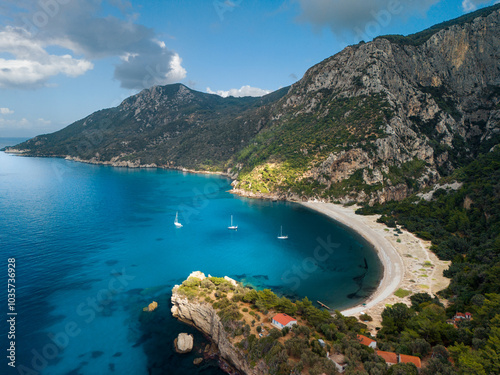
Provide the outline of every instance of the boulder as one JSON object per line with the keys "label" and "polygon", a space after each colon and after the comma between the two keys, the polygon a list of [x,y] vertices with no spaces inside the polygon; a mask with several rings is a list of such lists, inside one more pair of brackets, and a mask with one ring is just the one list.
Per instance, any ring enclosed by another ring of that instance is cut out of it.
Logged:
{"label": "boulder", "polygon": [[180,333],[176,339],[174,341],[175,348],[177,353],[183,354],[188,353],[192,350],[193,346],[193,336],[189,334],[185,333]]}
{"label": "boulder", "polygon": [[144,311],[150,312],[153,311],[158,307],[158,303],[155,301],[154,301],[148,305],[149,306],[143,308],[143,312]]}
{"label": "boulder", "polygon": [[195,365],[199,365],[203,360],[203,358],[196,358],[195,360],[194,358],[193,364]]}

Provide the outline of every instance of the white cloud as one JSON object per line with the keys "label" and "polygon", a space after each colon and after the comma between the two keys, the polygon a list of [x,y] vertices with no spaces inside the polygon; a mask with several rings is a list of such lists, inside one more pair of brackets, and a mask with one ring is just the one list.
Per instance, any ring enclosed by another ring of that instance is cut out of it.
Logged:
{"label": "white cloud", "polygon": [[0,114],[5,115],[9,114],[13,114],[14,112],[14,111],[9,109],[9,108],[2,107],[1,109],[0,107]]}
{"label": "white cloud", "polygon": [[253,87],[246,85],[238,89],[231,89],[226,91],[222,90],[212,91],[208,86],[206,90],[208,94],[216,94],[223,97],[227,97],[231,96],[236,97],[246,97],[244,96],[259,97],[271,93],[271,91]]}
{"label": "white cloud", "polygon": [[310,23],[315,28],[319,30],[325,27],[329,28],[338,36],[351,37],[355,35],[357,39],[364,38],[370,39],[384,33],[384,29],[388,27],[395,18],[411,16],[417,12],[423,13],[427,11],[429,7],[442,0],[400,0],[396,1],[380,0],[292,0],[299,3],[301,8],[301,13],[298,17],[298,21]]}
{"label": "white cloud", "polygon": [[45,125],[49,125],[53,122],[50,120],[46,120],[42,118],[38,118],[37,120],[40,124]]}
{"label": "white cloud", "polygon": [[11,118],[7,119],[0,116],[0,134],[4,137],[11,137],[24,136],[31,137],[38,134],[50,133],[60,129],[64,124],[53,123],[52,121],[41,118],[36,119],[32,119],[24,117],[20,118]]}
{"label": "white cloud", "polygon": [[26,118],[18,119],[8,119],[0,118],[0,129],[7,128],[28,129],[30,129],[32,124]]}
{"label": "white cloud", "polygon": [[17,87],[31,87],[42,86],[50,77],[62,74],[72,77],[78,76],[93,68],[93,64],[89,61],[82,59],[76,59],[69,55],[51,55],[44,48],[44,44],[33,39],[30,34],[20,28],[7,27],[2,31],[0,31],[0,52],[8,53],[14,58],[0,58],[0,87],[6,88]]}
{"label": "white cloud", "polygon": [[177,82],[185,78],[187,74],[187,73],[186,69],[180,64],[182,64],[182,60],[178,54],[174,53],[170,61],[170,71],[166,74],[166,78],[169,83]]}
{"label": "white cloud", "polygon": [[[14,56],[0,58],[0,87],[14,87],[31,88],[50,85],[49,78],[57,74],[62,74],[73,77],[83,74],[93,67],[92,60],[114,57],[121,59],[115,66],[114,76],[124,88],[143,89],[153,85],[177,82],[186,76],[186,72],[177,53],[168,49],[164,41],[159,40],[157,32],[153,29],[137,23],[138,15],[135,11],[131,2],[126,0],[90,0],[66,1],[55,9],[50,12],[44,8],[45,13],[40,10],[41,3],[33,0],[16,0],[11,6],[4,9],[5,13],[4,18],[12,20],[12,24],[18,24],[18,28],[8,27],[0,27],[0,51]],[[101,16],[105,4],[121,10],[121,16]],[[64,56],[56,56],[47,51],[53,47],[69,50]],[[35,15],[45,14],[49,21],[40,26]]]}
{"label": "white cloud", "polygon": [[119,65],[115,66],[114,78],[121,82],[121,87],[129,89],[141,89],[148,88],[155,85],[163,85],[178,82],[186,77],[186,70],[181,66],[182,60],[178,54],[168,50],[163,47],[161,53],[154,52],[153,54],[146,53],[130,55]]}
{"label": "white cloud", "polygon": [[[468,13],[474,11],[480,6],[492,3],[492,0],[463,0],[462,3],[462,7],[464,12]],[[499,3],[499,1],[495,1],[495,4]]]}

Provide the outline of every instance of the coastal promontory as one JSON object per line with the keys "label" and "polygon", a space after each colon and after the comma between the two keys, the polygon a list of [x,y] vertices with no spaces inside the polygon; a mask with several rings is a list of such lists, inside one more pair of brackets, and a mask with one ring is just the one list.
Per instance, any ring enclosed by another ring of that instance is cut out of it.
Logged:
{"label": "coastal promontory", "polygon": [[[362,329],[364,325],[357,323],[357,319],[344,317],[339,313],[334,314],[317,308],[306,298],[300,301],[293,302],[284,297],[279,297],[268,289],[258,291],[244,286],[229,278],[207,277],[202,272],[193,272],[182,284],[174,286],[171,299],[173,316],[182,321],[195,327],[205,335],[217,346],[219,357],[239,372],[252,375],[301,373],[306,374],[336,374],[336,364],[329,356],[339,355],[340,348],[334,348],[334,340],[356,340],[353,328]],[[371,355],[375,358],[374,352],[367,348]]]}

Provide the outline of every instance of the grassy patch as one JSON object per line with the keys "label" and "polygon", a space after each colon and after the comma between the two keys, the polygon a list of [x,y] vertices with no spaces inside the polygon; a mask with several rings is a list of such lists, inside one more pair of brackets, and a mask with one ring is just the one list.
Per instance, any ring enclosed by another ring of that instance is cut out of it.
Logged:
{"label": "grassy patch", "polygon": [[404,298],[412,294],[412,292],[411,291],[400,288],[393,294],[400,298]]}

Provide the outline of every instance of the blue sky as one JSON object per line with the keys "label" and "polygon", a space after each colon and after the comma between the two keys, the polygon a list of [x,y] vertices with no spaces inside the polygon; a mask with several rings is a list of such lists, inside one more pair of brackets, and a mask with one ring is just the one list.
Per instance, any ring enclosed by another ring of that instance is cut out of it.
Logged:
{"label": "blue sky", "polygon": [[123,99],[153,85],[180,82],[195,90],[233,96],[260,95],[289,85],[300,79],[308,68],[341,50],[346,46],[384,34],[409,34],[496,2],[488,0],[287,0],[265,1],[241,0],[136,0],[3,0],[0,4],[0,137],[29,137],[58,130],[97,110],[118,105]]}

